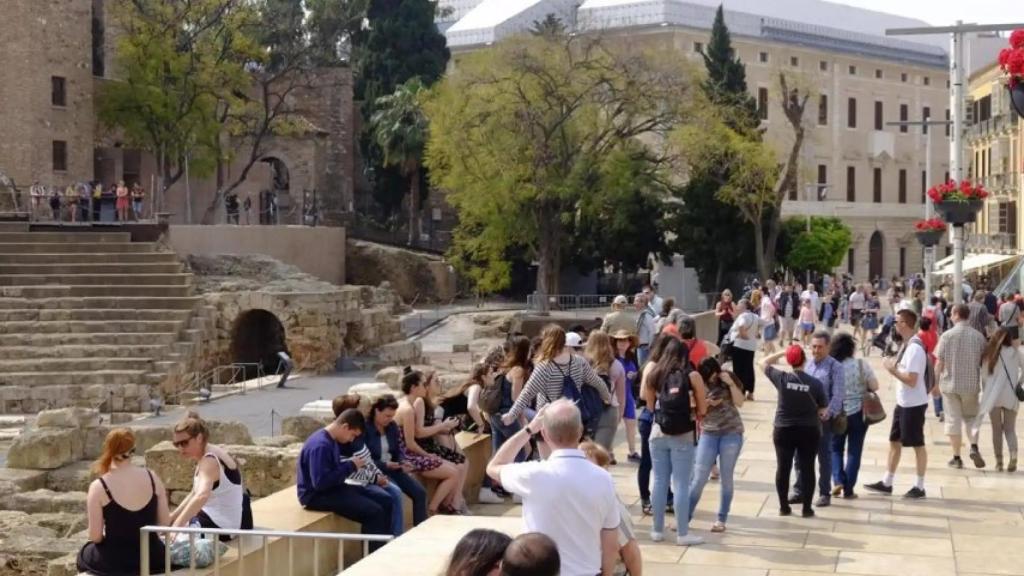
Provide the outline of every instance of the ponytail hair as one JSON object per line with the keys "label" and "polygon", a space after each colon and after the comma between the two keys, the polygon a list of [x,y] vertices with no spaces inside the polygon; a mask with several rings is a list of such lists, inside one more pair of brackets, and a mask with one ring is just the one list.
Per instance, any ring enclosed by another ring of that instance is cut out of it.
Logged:
{"label": "ponytail hair", "polygon": [[206,442],[209,440],[209,433],[207,423],[194,411],[188,411],[185,415],[173,428],[173,433],[186,433],[191,437],[203,436],[203,441]]}
{"label": "ponytail hair", "polygon": [[413,370],[409,365],[403,368],[403,375],[401,381],[401,387],[404,394],[408,395],[411,389],[422,383],[424,379],[423,377],[423,373],[417,370]]}
{"label": "ponytail hair", "polygon": [[113,428],[107,435],[103,445],[103,450],[100,456],[92,465],[92,471],[99,476],[105,474],[110,471],[112,464],[115,460],[122,461],[130,459],[135,449],[135,436],[131,429],[125,427]]}

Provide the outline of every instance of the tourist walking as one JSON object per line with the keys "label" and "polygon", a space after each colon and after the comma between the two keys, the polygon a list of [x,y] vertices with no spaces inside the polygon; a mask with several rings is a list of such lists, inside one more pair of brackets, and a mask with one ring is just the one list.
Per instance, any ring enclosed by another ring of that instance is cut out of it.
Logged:
{"label": "tourist walking", "polygon": [[912,310],[902,310],[896,314],[894,328],[901,336],[904,344],[895,358],[885,358],[883,365],[887,372],[897,380],[897,405],[893,413],[889,438],[890,442],[886,473],[881,481],[863,485],[867,489],[885,494],[892,494],[895,475],[901,457],[902,447],[913,448],[915,453],[916,475],[913,487],[904,494],[904,498],[917,499],[927,497],[924,485],[927,457],[924,435],[925,414],[928,402],[928,392],[926,386],[927,354],[922,343],[914,337],[917,319]]}
{"label": "tourist walking", "polygon": [[[803,369],[806,374],[812,376],[822,384],[828,405],[823,416],[819,444],[817,451],[819,496],[814,506],[823,507],[829,506],[831,502],[832,452],[832,437],[835,421],[843,413],[845,397],[844,382],[844,369],[840,362],[829,354],[831,337],[827,331],[818,331],[811,336],[811,355]],[[802,502],[801,473],[803,469],[801,460],[802,456],[797,454],[797,482],[794,488],[794,494],[790,499],[790,503]]]}
{"label": "tourist walking", "polygon": [[711,532],[724,532],[733,497],[735,468],[743,443],[744,426],[739,410],[744,401],[744,393],[740,382],[732,373],[722,370],[717,360],[713,358],[707,358],[698,366],[698,372],[705,383],[707,411],[701,422],[701,433],[698,442],[694,471],[690,486],[689,505],[689,517],[692,518],[715,463],[719,462],[720,502],[716,521],[712,524]]}
{"label": "tourist walking", "polygon": [[[614,484],[608,472],[590,462],[577,447],[584,430],[579,409],[569,399],[556,399],[545,404],[525,429],[519,431],[502,446],[487,465],[487,473],[509,491],[523,498],[522,515],[526,530],[546,534],[556,543],[561,565],[560,573],[568,576],[600,574],[610,574],[618,550],[617,531],[621,521]],[[553,449],[545,461],[514,463],[515,456],[528,444],[531,434],[542,434],[546,444]]]}
{"label": "tourist walking", "polygon": [[1005,468],[1006,472],[1015,472],[1017,468],[1018,444],[1015,425],[1020,402],[1016,392],[1017,387],[1024,377],[1024,359],[1012,339],[1012,333],[1005,328],[998,328],[988,343],[982,361],[985,383],[979,413],[972,424],[973,432],[976,438],[985,414],[989,415],[991,422],[996,471],[1004,471],[1003,440],[1005,439],[1009,455],[1009,460]]}
{"label": "tourist walking", "polygon": [[[249,494],[245,488],[237,461],[220,446],[209,443],[209,430],[204,420],[196,413],[191,411],[173,427],[173,444],[181,456],[196,463],[192,489],[170,515],[171,525],[178,527],[187,526],[194,523],[205,528],[240,529],[249,530],[254,527]],[[219,538],[224,541],[232,540],[231,536],[224,535]]]}
{"label": "tourist walking", "polygon": [[639,463],[641,458],[636,449],[637,422],[636,417],[636,399],[639,395],[639,366],[635,352],[637,340],[635,336],[624,331],[620,331],[611,335],[615,353],[615,358],[623,368],[625,375],[625,399],[622,408],[622,418],[625,430],[629,461]]}
{"label": "tourist walking", "polygon": [[[688,546],[702,543],[704,539],[688,534],[689,487],[694,461],[694,441],[695,421],[706,413],[706,390],[700,374],[689,365],[686,345],[672,337],[658,360],[652,368],[643,391],[646,404],[655,407],[650,443],[651,456],[655,478],[652,498],[653,518],[651,538],[655,543],[664,539],[666,505],[670,478],[673,486],[677,531],[676,541],[678,545]],[[694,405],[691,409],[691,391]]]}
{"label": "tourist walking", "polygon": [[625,331],[629,333],[635,333],[636,327],[636,316],[631,312],[626,310],[628,303],[628,298],[624,295],[618,295],[613,299],[612,306],[613,311],[609,313],[604,317],[600,330],[609,334],[620,331]]}
{"label": "tourist walking", "polygon": [[[114,428],[106,435],[100,457],[92,464],[92,472],[100,477],[90,483],[86,501],[88,524],[88,541],[79,552],[76,561],[76,571],[97,576],[122,576],[140,573],[141,555],[140,529],[145,526],[165,526],[169,524],[167,492],[159,477],[150,470],[134,465],[132,461],[136,448],[134,433],[128,428]],[[149,574],[164,574],[166,552],[163,542],[157,533],[149,533]]]}
{"label": "tourist walking", "polygon": [[762,354],[772,354],[775,350],[775,341],[779,339],[780,325],[776,305],[769,293],[766,293],[761,300],[759,311],[760,325],[764,327],[762,334]]}
{"label": "tourist walking", "polygon": [[418,525],[427,519],[427,492],[421,483],[411,475],[415,467],[402,452],[399,426],[394,422],[399,403],[391,394],[379,397],[372,405],[368,417],[368,424],[364,432],[364,442],[375,465],[386,474],[389,480],[401,490],[412,501],[413,525]]}
{"label": "tourist walking", "polygon": [[986,295],[986,291],[979,290],[974,293],[970,302],[968,305],[970,314],[969,320],[970,326],[980,333],[983,337],[987,337],[988,331],[990,326],[994,321],[993,317],[985,303]]}
{"label": "tourist walking", "polygon": [[1009,294],[1004,295],[1005,300],[998,308],[997,319],[1000,327],[1005,328],[1009,334],[1015,346],[1020,345],[1019,322],[1021,312],[1017,301]]}
{"label": "tourist walking", "polygon": [[[922,317],[919,321],[919,329],[917,333],[917,337],[924,346],[929,360],[934,365],[936,361],[934,351],[937,346],[939,337],[932,318],[926,317]],[[933,402],[935,414],[940,422],[944,422],[944,417],[942,397],[938,390],[933,389],[930,393]]]}
{"label": "tourist walking", "polygon": [[863,406],[864,394],[878,390],[877,379],[869,363],[862,359],[855,358],[856,342],[850,334],[841,331],[833,337],[829,349],[829,355],[842,366],[844,387],[843,408],[847,422],[846,430],[834,433],[831,442],[831,467],[833,487],[831,495],[850,499],[858,497],[855,490],[861,464],[861,460],[868,424],[864,419]]}
{"label": "tourist walking", "polygon": [[612,447],[626,401],[626,377],[624,367],[615,357],[615,350],[607,333],[595,330],[588,338],[585,350],[585,356],[595,371],[608,387],[611,400],[610,405],[605,408],[595,430],[593,439],[609,453],[612,466],[617,464]]}
{"label": "tourist walking", "polygon": [[799,315],[799,324],[800,340],[805,347],[810,345],[810,339],[817,323],[817,314],[812,301],[808,298],[802,298]]}
{"label": "tourist walking", "polygon": [[[542,332],[542,340],[534,361],[535,365],[523,389],[509,410],[501,419],[504,424],[509,425],[522,415],[527,408],[532,406],[536,400],[536,410],[562,397],[566,386],[571,383],[579,392],[583,386],[590,386],[598,392],[605,406],[611,405],[611,394],[608,387],[584,358],[575,356],[567,346],[566,333],[560,326],[551,323]],[[538,447],[541,456],[545,457],[549,448],[540,440]],[[597,422],[594,420],[583,425],[596,427]],[[587,432],[593,434],[593,428]]]}
{"label": "tourist walking", "polygon": [[795,339],[795,330],[796,324],[800,311],[800,303],[799,298],[791,282],[786,282],[782,291],[777,298],[776,305],[781,322],[780,347],[784,349],[791,342]]}
{"label": "tourist walking", "polygon": [[642,293],[638,293],[634,299],[634,304],[637,314],[636,332],[637,340],[636,353],[638,365],[642,367],[646,361],[650,351],[650,347],[657,333],[656,328],[656,315],[648,304],[648,298],[646,294]]}
{"label": "tourist walking", "polygon": [[851,326],[854,339],[860,339],[863,335],[863,329],[861,325],[867,301],[867,289],[862,285],[856,285],[853,291],[849,296],[847,305],[848,313],[848,319]]}
{"label": "tourist walking", "polygon": [[801,301],[805,300],[809,300],[813,310],[818,311],[820,306],[820,297],[813,284],[808,282],[807,288],[800,293]]}
{"label": "tourist walking", "polygon": [[942,394],[945,417],[944,427],[953,451],[953,457],[949,462],[949,467],[962,468],[961,450],[962,446],[962,430],[967,430],[970,447],[969,456],[977,468],[983,468],[985,464],[978,447],[978,436],[971,428],[971,424],[979,413],[980,375],[980,366],[986,343],[982,333],[973,328],[971,310],[967,305],[955,305],[953,310],[954,327],[942,334],[935,350],[935,373],[939,380],[939,388]]}
{"label": "tourist walking", "polygon": [[715,344],[721,345],[725,337],[731,328],[737,313],[731,290],[727,289],[722,291],[720,298],[715,307],[715,315],[718,322],[718,336]]}
{"label": "tourist walking", "polygon": [[732,359],[732,368],[749,400],[753,400],[755,380],[754,359],[758,345],[758,333],[760,322],[759,316],[750,310],[751,306],[748,300],[743,299],[736,305],[736,319],[733,323],[725,341],[729,343],[729,355]]}
{"label": "tourist walking", "polygon": [[[827,413],[828,400],[821,382],[803,371],[806,360],[803,348],[794,344],[784,350],[761,359],[761,368],[778,392],[778,402],[774,419],[773,439],[777,460],[775,483],[779,502],[781,516],[789,516],[792,512],[789,495],[790,472],[796,462],[800,468],[798,475],[802,497],[802,517],[814,517],[812,502],[814,487],[814,458],[819,446],[823,420]],[[788,372],[777,369],[772,365],[784,356],[793,371]]]}

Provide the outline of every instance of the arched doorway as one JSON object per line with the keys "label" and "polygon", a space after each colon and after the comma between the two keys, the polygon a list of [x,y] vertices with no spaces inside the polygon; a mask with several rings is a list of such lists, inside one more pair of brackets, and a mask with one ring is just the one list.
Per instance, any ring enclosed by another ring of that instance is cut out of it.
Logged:
{"label": "arched doorway", "polygon": [[235,321],[232,331],[231,350],[232,362],[246,365],[244,371],[246,379],[258,377],[257,364],[262,365],[264,374],[277,373],[280,364],[277,353],[285,349],[286,335],[284,327],[274,314],[264,309],[253,309],[240,314]]}
{"label": "arched doorway", "polygon": [[874,281],[874,278],[883,278],[884,260],[884,240],[881,232],[876,230],[869,239],[869,281]]}
{"label": "arched doorway", "polygon": [[278,157],[267,157],[260,160],[271,168],[271,177],[267,187],[260,191],[258,207],[260,211],[258,221],[262,224],[279,224],[291,210],[290,183],[290,174],[287,164]]}

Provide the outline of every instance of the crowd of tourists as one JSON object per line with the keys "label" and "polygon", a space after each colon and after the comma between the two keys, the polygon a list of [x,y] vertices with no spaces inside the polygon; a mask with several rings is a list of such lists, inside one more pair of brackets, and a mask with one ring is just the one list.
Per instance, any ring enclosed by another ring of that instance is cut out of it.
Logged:
{"label": "crowd of tourists", "polygon": [[129,186],[122,180],[115,183],[111,182],[105,186],[102,182],[84,182],[70,183],[66,187],[42,185],[37,180],[29,188],[32,220],[48,219],[54,222],[86,222],[103,220],[102,207],[104,203],[108,203],[114,208],[113,219],[119,222],[135,221],[142,220],[144,212],[145,190],[140,183],[136,182]]}

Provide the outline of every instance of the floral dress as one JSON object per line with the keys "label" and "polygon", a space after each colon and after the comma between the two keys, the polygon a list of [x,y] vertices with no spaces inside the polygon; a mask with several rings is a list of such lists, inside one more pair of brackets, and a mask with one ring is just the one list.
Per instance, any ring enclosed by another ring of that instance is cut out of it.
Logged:
{"label": "floral dress", "polygon": [[[442,445],[438,443],[434,437],[425,437],[423,438],[417,438],[417,441],[424,450],[441,458],[455,464],[461,464],[465,462],[465,456],[458,452]],[[424,415],[424,427],[432,426],[435,422],[435,417],[431,410],[425,410]]]}
{"label": "floral dress", "polygon": [[425,455],[419,455],[408,450],[404,438],[404,431],[400,425],[398,435],[399,451],[402,456],[402,461],[410,464],[415,472],[423,472],[433,470],[441,466],[443,463],[441,459],[435,456]]}

